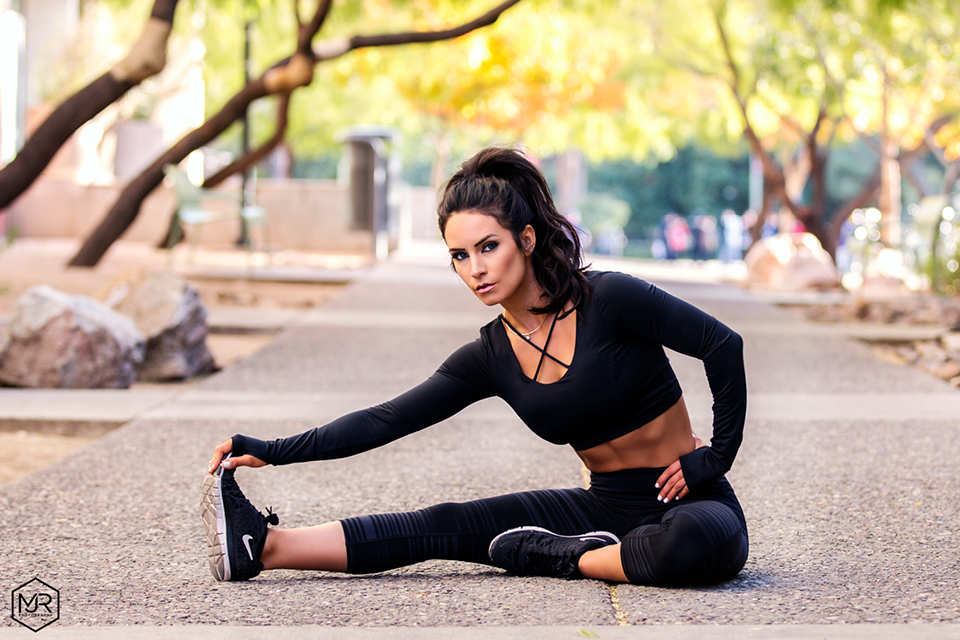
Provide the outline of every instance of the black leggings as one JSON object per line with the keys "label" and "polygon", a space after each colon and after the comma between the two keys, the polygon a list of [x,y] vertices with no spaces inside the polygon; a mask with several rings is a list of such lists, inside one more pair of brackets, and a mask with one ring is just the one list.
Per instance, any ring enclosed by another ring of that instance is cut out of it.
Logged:
{"label": "black leggings", "polygon": [[342,520],[348,555],[349,573],[373,573],[432,559],[447,559],[489,564],[488,547],[495,535],[518,526],[539,526],[565,536],[600,530],[609,531],[622,539],[621,557],[625,573],[631,583],[661,586],[688,586],[718,583],[735,577],[744,565],[749,550],[746,523],[733,489],[724,477],[668,505],[657,501],[655,483],[664,469],[646,468],[591,474],[591,489],[562,489],[523,492],[463,503],[444,503],[413,512],[363,516]]}

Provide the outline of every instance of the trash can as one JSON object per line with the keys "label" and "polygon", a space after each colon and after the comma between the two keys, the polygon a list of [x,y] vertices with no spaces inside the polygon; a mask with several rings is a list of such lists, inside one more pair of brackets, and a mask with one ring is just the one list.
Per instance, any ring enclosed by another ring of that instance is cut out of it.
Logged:
{"label": "trash can", "polygon": [[367,125],[346,128],[335,138],[344,145],[343,169],[348,177],[351,229],[372,232],[377,259],[384,260],[390,251],[396,248],[399,240],[399,208],[394,193],[399,182],[399,158],[391,151],[401,138],[399,131],[392,127]]}

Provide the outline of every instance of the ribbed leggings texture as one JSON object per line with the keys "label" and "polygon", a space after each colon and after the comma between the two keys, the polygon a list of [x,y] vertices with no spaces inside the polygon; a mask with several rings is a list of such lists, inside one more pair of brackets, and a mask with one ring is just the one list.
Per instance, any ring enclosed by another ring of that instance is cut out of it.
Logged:
{"label": "ribbed leggings texture", "polygon": [[654,586],[688,586],[718,583],[735,577],[744,565],[749,550],[746,521],[732,488],[724,477],[668,506],[656,500],[655,482],[663,470],[646,468],[592,474],[590,489],[558,489],[521,492],[461,503],[443,503],[412,512],[370,515],[342,520],[347,545],[349,573],[373,573],[432,559],[446,559],[489,564],[488,547],[493,538],[507,529],[522,526],[539,526],[564,536],[600,530],[609,531],[621,538],[621,560],[630,583]]}

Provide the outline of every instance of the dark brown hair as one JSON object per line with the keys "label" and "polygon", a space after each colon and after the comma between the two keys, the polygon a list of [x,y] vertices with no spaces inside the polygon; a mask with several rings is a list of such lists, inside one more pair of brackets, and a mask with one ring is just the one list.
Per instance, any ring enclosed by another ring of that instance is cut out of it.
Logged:
{"label": "dark brown hair", "polygon": [[584,271],[579,237],[573,225],[557,211],[544,176],[535,165],[517,150],[502,148],[486,148],[466,161],[445,186],[438,209],[439,225],[442,236],[450,218],[457,213],[471,211],[493,216],[505,228],[511,231],[517,246],[522,248],[519,233],[530,224],[536,235],[536,244],[531,257],[535,277],[549,299],[546,305],[529,309],[534,313],[543,314],[560,312],[569,301],[577,308],[589,294],[588,283]]}

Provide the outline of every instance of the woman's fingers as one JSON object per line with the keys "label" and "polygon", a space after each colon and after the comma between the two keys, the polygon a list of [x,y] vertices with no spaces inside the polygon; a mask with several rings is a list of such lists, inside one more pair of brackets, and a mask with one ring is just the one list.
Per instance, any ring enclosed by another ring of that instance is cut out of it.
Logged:
{"label": "woman's fingers", "polygon": [[243,466],[248,466],[254,468],[261,467],[265,465],[263,461],[248,454],[237,457],[232,457],[222,463],[225,468],[231,469]]}
{"label": "woman's fingers", "polygon": [[663,488],[667,482],[675,473],[681,469],[679,461],[676,461],[665,469],[664,471],[658,479],[656,484],[656,488]]}
{"label": "woman's fingers", "polygon": [[679,461],[676,461],[667,468],[660,477],[657,482],[656,487],[660,489],[658,496],[658,500],[667,501],[673,497],[673,489],[677,482],[677,473],[682,479],[682,472]]}
{"label": "woman's fingers", "polygon": [[224,456],[232,451],[232,438],[215,447],[213,455],[208,465],[208,473],[213,473],[220,464]]}
{"label": "woman's fingers", "polygon": [[673,477],[676,481],[667,493],[664,500],[665,503],[674,500],[678,500],[689,492],[688,491],[681,472]]}
{"label": "woman's fingers", "polygon": [[665,503],[685,497],[689,492],[686,485],[681,466],[678,460],[668,467],[659,478],[656,486],[661,490],[658,494],[658,499]]}
{"label": "woman's fingers", "polygon": [[231,457],[224,461],[223,457],[232,452],[232,438],[214,448],[213,455],[208,465],[208,473],[213,473],[222,462],[224,468],[233,469],[243,466],[248,466],[254,468],[265,466],[265,462],[249,454],[235,457]]}

